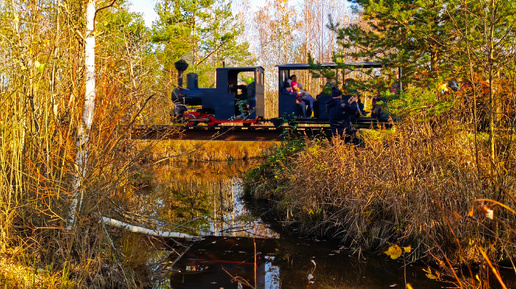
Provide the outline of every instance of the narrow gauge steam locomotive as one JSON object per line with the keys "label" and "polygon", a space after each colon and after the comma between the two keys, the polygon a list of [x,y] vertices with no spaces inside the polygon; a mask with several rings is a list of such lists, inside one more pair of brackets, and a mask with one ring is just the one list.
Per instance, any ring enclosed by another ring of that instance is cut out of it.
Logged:
{"label": "narrow gauge steam locomotive", "polygon": [[[329,119],[325,109],[326,102],[331,96],[327,94],[318,94],[313,111],[314,118],[297,118],[301,107],[291,95],[284,95],[281,88],[288,79],[292,72],[311,69],[308,64],[291,64],[277,65],[278,69],[278,117],[271,120],[264,119],[265,108],[264,87],[264,70],[261,66],[243,67],[224,67],[216,69],[216,88],[198,88],[198,75],[194,73],[187,74],[187,86],[183,89],[183,72],[189,67],[185,60],[180,60],[175,65],[178,70],[178,87],[172,93],[172,100],[175,104],[174,117],[176,122],[186,122],[188,126],[194,126],[202,122],[210,126],[216,126],[222,124],[240,124],[247,126],[267,121],[275,123],[281,123],[286,119],[296,119],[296,123],[327,124]],[[363,63],[346,63],[347,68],[382,68],[381,63],[375,62],[365,62]],[[238,84],[239,80],[246,76],[250,77],[255,81],[246,85]],[[326,63],[321,66],[328,68],[338,68],[336,63]]]}

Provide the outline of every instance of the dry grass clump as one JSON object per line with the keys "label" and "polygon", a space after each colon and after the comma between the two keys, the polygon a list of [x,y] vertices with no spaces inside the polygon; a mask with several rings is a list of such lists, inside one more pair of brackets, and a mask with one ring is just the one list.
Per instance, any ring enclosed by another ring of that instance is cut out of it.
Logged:
{"label": "dry grass clump", "polygon": [[[367,138],[365,148],[355,148],[337,139],[332,142],[309,143],[300,151],[279,161],[276,154],[274,165],[266,164],[268,168],[259,173],[254,172],[256,181],[248,179],[248,184],[254,188],[255,197],[263,197],[274,201],[278,213],[287,224],[295,224],[303,234],[336,239],[346,246],[359,250],[384,250],[389,244],[410,245],[414,248],[410,258],[417,259],[433,256],[444,256],[458,262],[477,261],[481,258],[475,248],[484,245],[496,260],[510,258],[515,252],[510,229],[502,228],[483,214],[485,207],[478,199],[492,199],[499,195],[497,187],[488,173],[489,163],[487,146],[479,142],[477,163],[474,142],[469,134],[449,124],[445,126],[417,123],[406,123],[399,126],[395,134],[388,134],[383,138]],[[514,174],[505,174],[503,187],[508,191],[513,191],[515,187]],[[497,216],[509,224],[515,221],[515,216],[499,211]],[[505,162],[505,169],[515,164],[511,156]],[[259,175],[272,180],[267,186]],[[494,249],[493,244],[503,249]],[[513,151],[505,155],[515,155]]]}
{"label": "dry grass clump", "polygon": [[173,140],[164,140],[156,141],[142,140],[137,142],[138,149],[152,147],[149,155],[154,161],[167,160],[184,162],[189,161],[224,161],[238,159],[246,159],[257,158],[263,156],[263,152],[272,146],[272,142],[238,141],[206,141],[184,140],[177,141]]}
{"label": "dry grass clump", "polygon": [[60,275],[61,271],[55,275],[48,274],[44,269],[33,268],[29,266],[24,266],[19,263],[14,261],[14,256],[17,250],[15,249],[8,250],[0,255],[0,286],[3,288],[61,288],[62,280]]}

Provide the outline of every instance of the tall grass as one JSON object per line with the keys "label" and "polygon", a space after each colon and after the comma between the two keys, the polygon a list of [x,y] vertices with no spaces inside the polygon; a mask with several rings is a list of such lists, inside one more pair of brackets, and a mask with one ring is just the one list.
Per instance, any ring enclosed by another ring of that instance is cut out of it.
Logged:
{"label": "tall grass", "polygon": [[[107,69],[107,65],[98,65],[97,78],[97,103],[93,128],[90,133],[87,176],[81,180],[85,194],[77,216],[78,222],[73,231],[67,232],[64,227],[70,199],[75,193],[72,189],[72,181],[78,174],[75,162],[77,130],[82,112],[84,89],[81,29],[83,16],[82,3],[76,2],[38,4],[28,1],[4,3],[0,12],[0,45],[2,49],[0,73],[0,254],[3,260],[0,264],[0,285],[9,288],[39,287],[44,288],[103,288],[107,287],[132,288],[140,286],[136,280],[144,273],[123,263],[123,255],[116,246],[117,239],[98,222],[100,215],[116,209],[110,199],[117,191],[131,185],[131,177],[139,165],[140,153],[133,150],[133,144],[125,138],[126,127],[136,116],[148,96],[143,88],[131,86],[123,70]],[[145,70],[150,68],[134,65],[146,76]],[[131,61],[130,57],[119,56],[125,61]],[[141,83],[150,83],[143,77]]]}
{"label": "tall grass", "polygon": [[[480,136],[478,147],[474,147],[473,137],[461,124],[450,121],[443,123],[406,121],[391,131],[380,136],[362,136],[366,142],[365,148],[356,148],[337,139],[331,141],[309,142],[301,146],[297,143],[277,149],[265,164],[248,175],[246,183],[254,198],[264,198],[271,202],[285,225],[298,227],[301,234],[338,240],[342,245],[357,252],[369,251],[384,252],[392,243],[414,248],[406,260],[443,261],[441,269],[451,274],[451,266],[460,265],[481,264],[487,257],[494,262],[510,261],[516,252],[514,230],[511,226],[516,220],[516,216],[505,209],[482,199],[495,199],[500,188],[507,193],[498,201],[512,208],[516,205],[510,195],[516,188],[516,176],[513,172],[516,164],[514,148],[505,143],[505,149],[503,183],[496,183],[490,173],[489,142]],[[459,277],[475,278],[466,269]],[[494,209],[495,219],[490,219],[486,212]]]}

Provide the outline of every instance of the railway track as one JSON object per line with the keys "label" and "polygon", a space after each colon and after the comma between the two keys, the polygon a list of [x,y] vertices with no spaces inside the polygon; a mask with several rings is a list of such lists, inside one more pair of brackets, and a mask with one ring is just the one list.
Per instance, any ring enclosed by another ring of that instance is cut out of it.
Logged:
{"label": "railway track", "polygon": [[[139,126],[132,126],[131,131],[131,139],[161,139],[184,140],[208,140],[231,141],[280,141],[287,137],[304,137],[313,138],[318,136],[329,137],[331,136],[330,128],[327,122],[315,119],[302,119],[278,126],[273,125],[271,122],[267,122],[245,126],[241,124],[212,126],[202,125],[193,126],[177,125],[161,125]],[[356,128],[368,128],[376,129],[384,127],[390,127],[393,123],[384,121],[379,121],[374,118],[363,117],[356,120],[352,125]]]}

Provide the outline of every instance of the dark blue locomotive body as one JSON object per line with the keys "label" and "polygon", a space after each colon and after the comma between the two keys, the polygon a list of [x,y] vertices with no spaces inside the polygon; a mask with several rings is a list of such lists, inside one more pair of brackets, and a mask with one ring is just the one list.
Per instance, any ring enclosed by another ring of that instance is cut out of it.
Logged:
{"label": "dark blue locomotive body", "polygon": [[[179,120],[183,119],[190,125],[195,125],[199,123],[206,123],[209,125],[216,125],[227,122],[255,123],[263,119],[265,110],[264,91],[264,71],[262,67],[258,66],[252,67],[224,67],[216,69],[216,88],[198,88],[198,75],[190,72],[187,76],[187,88],[179,87],[174,90],[172,94],[172,100],[176,106],[174,116]],[[252,83],[245,83],[242,79],[252,79]],[[200,108],[188,111],[188,107],[194,107],[197,106]]]}

